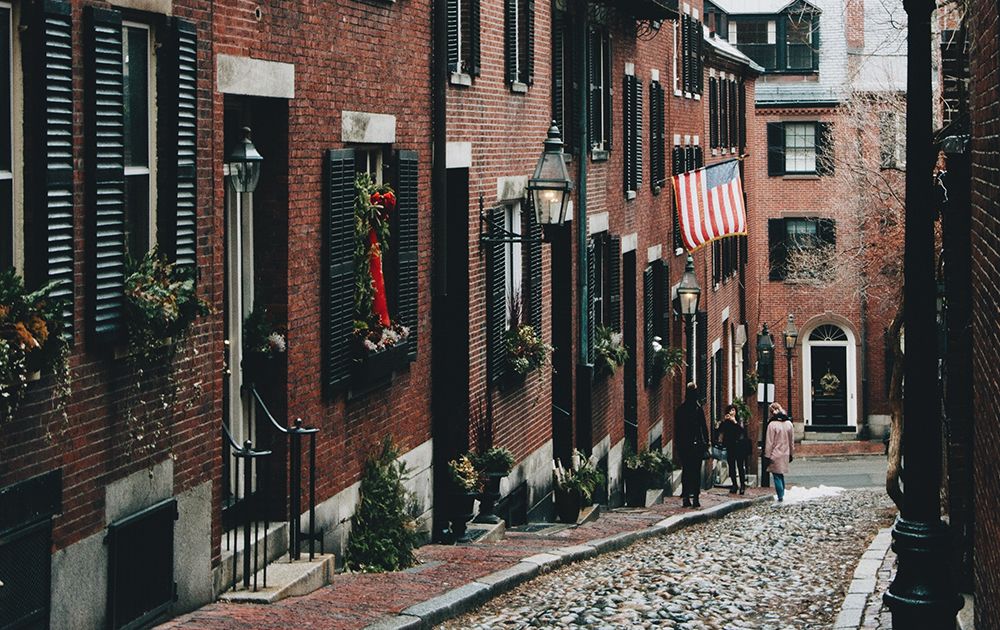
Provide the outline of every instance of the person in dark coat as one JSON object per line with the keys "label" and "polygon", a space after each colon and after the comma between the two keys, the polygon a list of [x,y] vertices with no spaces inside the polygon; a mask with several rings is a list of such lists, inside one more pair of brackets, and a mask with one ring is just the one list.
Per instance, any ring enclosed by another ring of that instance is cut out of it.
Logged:
{"label": "person in dark coat", "polygon": [[686,400],[676,409],[674,438],[675,442],[675,452],[682,463],[682,494],[684,507],[700,507],[699,497],[702,465],[709,442],[704,414],[699,397],[698,387],[693,383],[688,383],[686,389]]}
{"label": "person in dark coat", "polygon": [[737,409],[735,405],[731,404],[725,408],[724,417],[719,429],[719,445],[726,450],[727,461],[731,483],[730,494],[745,493],[747,476],[746,462],[748,453],[744,453],[749,443],[746,430],[737,419]]}

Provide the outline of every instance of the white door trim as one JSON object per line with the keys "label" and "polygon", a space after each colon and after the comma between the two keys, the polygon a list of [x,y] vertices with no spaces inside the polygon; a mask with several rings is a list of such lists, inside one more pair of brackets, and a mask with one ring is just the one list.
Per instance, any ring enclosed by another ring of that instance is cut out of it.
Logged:
{"label": "white door trim", "polygon": [[[803,335],[804,341],[802,347],[802,367],[801,374],[803,409],[803,418],[806,426],[812,426],[811,353],[811,347],[827,346],[846,347],[847,413],[847,424],[857,428],[857,348],[853,332],[849,328],[834,322],[824,322],[812,327]],[[835,325],[847,335],[847,341],[810,341],[809,336],[816,328],[824,324]]]}

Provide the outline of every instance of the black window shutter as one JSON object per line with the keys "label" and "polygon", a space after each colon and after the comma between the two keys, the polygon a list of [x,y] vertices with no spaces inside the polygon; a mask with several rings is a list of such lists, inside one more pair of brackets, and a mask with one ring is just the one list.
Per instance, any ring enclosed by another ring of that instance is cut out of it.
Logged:
{"label": "black window shutter", "polygon": [[31,286],[52,282],[58,283],[51,296],[65,300],[64,317],[64,330],[67,339],[73,339],[74,258],[73,167],[73,152],[72,18],[69,3],[51,0],[39,4],[36,11],[26,12],[30,32],[42,34],[25,40],[25,76],[35,77],[32,81],[23,82],[28,102],[35,104],[25,110],[26,148],[28,164],[32,165],[33,173],[25,182],[32,214],[39,218],[27,231],[29,240],[26,247],[26,274]]}
{"label": "black window shutter", "polygon": [[355,240],[354,206],[355,192],[355,157],[353,149],[328,150],[325,155],[324,226],[324,244],[325,268],[324,289],[323,356],[326,373],[325,383],[332,388],[347,382],[351,372],[351,347],[355,306],[355,271],[354,266]]}
{"label": "black window shutter", "polygon": [[787,255],[786,232],[785,219],[768,219],[768,228],[769,276],[769,280],[784,280],[786,273],[786,261]]}
{"label": "black window shutter", "polygon": [[768,176],[774,176],[783,175],[785,171],[785,140],[784,127],[783,123],[767,123],[768,159]]}
{"label": "black window shutter", "polygon": [[190,269],[195,278],[197,267],[196,242],[197,203],[196,174],[197,140],[197,40],[195,24],[176,18],[168,31],[158,58],[159,79],[158,120],[157,124],[158,140],[157,229],[159,250],[182,267]]}
{"label": "black window shutter", "polygon": [[655,190],[662,188],[665,184],[665,119],[664,115],[665,97],[662,84],[658,82],[651,82],[650,123],[650,136],[651,140],[650,157],[651,184]]}
{"label": "black window shutter", "polygon": [[469,72],[474,76],[479,76],[481,73],[481,48],[480,23],[481,7],[480,0],[469,0],[469,40],[468,44],[469,54]]}
{"label": "black window shutter", "polygon": [[633,76],[632,86],[634,93],[633,109],[634,113],[633,119],[634,123],[633,136],[633,141],[634,145],[633,152],[634,156],[633,158],[634,168],[633,175],[634,179],[633,184],[633,190],[638,191],[643,181],[643,154],[642,150],[643,140],[643,87],[638,78]]}
{"label": "black window shutter", "polygon": [[605,297],[609,316],[607,320],[609,327],[617,331],[621,331],[621,260],[622,256],[621,247],[621,236],[613,235],[607,239],[607,259],[608,279]]}
{"label": "black window shutter", "polygon": [[89,6],[85,10],[85,94],[89,96],[85,109],[85,127],[87,178],[86,184],[90,245],[88,260],[89,311],[91,328],[96,337],[103,337],[118,332],[122,326],[125,272],[124,127],[124,102],[121,13]]}
{"label": "black window shutter", "polygon": [[[681,235],[679,217],[678,213],[680,204],[676,197],[676,191],[674,191],[673,200],[674,198],[673,225],[673,246],[675,251],[683,246]],[[672,152],[672,174],[675,175],[685,172],[685,153],[683,148],[679,145],[674,145]]]}
{"label": "black window shutter", "polygon": [[534,0],[525,0],[525,7],[526,15],[524,16],[526,29],[525,44],[526,49],[523,54],[523,64],[522,73],[524,82],[529,85],[533,84],[534,78],[534,60],[535,16],[535,4]]}
{"label": "black window shutter", "polygon": [[662,339],[664,344],[667,344],[670,338],[670,323],[672,315],[670,277],[668,264],[666,260],[661,259],[656,262],[659,269],[659,280],[657,288],[658,298],[658,306],[660,318],[657,326],[658,330],[657,333]]}
{"label": "black window shutter", "polygon": [[690,35],[691,31],[690,26],[690,17],[686,14],[681,16],[681,58],[682,88],[684,92],[691,92],[691,82],[692,70],[690,66],[690,45],[691,47]]}
{"label": "black window shutter", "polygon": [[820,242],[823,244],[836,247],[836,228],[835,219],[823,218],[817,220],[817,236]]}
{"label": "black window shutter", "polygon": [[[643,272],[643,289],[644,341],[644,368],[645,380],[648,384],[652,381],[653,361],[654,356],[652,348],[653,338],[655,334],[654,297],[654,282],[652,266],[647,266]],[[660,342],[665,343],[666,339]]]}
{"label": "black window shutter", "polygon": [[516,6],[517,0],[504,0],[505,12],[505,78],[508,85],[518,81],[517,70],[517,44],[518,46],[516,11]]}
{"label": "black window shutter", "polygon": [[417,354],[419,325],[418,254],[419,235],[418,230],[419,204],[418,175],[418,155],[416,151],[408,150],[400,150],[397,157],[398,230],[397,247],[397,286],[398,318],[409,330],[407,355],[410,361],[415,360]]}
{"label": "black window shutter", "polygon": [[542,300],[542,226],[537,222],[531,194],[529,195],[523,209],[522,224],[525,228],[524,233],[532,240],[525,244],[525,263],[524,268],[527,291],[527,310],[529,321],[538,336],[542,336],[542,315],[543,311]]}
{"label": "black window shutter", "polygon": [[720,114],[719,129],[719,141],[721,147],[726,148],[731,147],[729,123],[729,106],[728,91],[729,81],[725,80],[720,80],[719,110]]}
{"label": "black window shutter", "polygon": [[632,88],[634,76],[625,75],[623,79],[622,108],[623,115],[622,138],[624,154],[623,159],[623,188],[625,192],[634,190],[633,184],[635,164],[634,147],[634,92]]}
{"label": "black window shutter", "polygon": [[693,145],[686,145],[684,149],[684,162],[685,172],[698,168],[695,156],[694,147]]}
{"label": "black window shutter", "polygon": [[695,169],[702,168],[704,165],[704,157],[703,150],[700,144],[693,147],[693,158],[694,162],[693,167]]}
{"label": "black window shutter", "polygon": [[592,30],[589,33],[587,50],[588,78],[590,89],[589,93],[588,130],[591,148],[600,142],[602,129],[599,125],[601,117],[601,88],[600,81],[602,77],[598,76],[598,61],[600,53],[600,40],[596,31]]}
{"label": "black window shutter", "polygon": [[696,344],[697,362],[697,384],[700,397],[704,399],[707,395],[709,383],[707,379],[708,373],[708,312],[699,310],[696,316],[697,324],[696,328],[697,332]]}
{"label": "black window shutter", "polygon": [[[487,362],[488,380],[493,383],[502,378],[505,372],[506,354],[504,343],[504,334],[506,329],[505,244],[502,240],[486,243],[487,307],[487,323],[488,335]],[[489,210],[487,219],[493,226],[503,226],[505,222],[505,210],[502,205]]]}
{"label": "black window shutter", "polygon": [[744,80],[742,78],[738,84],[738,117],[739,139],[739,146],[742,154],[746,147],[747,123],[746,118],[747,111],[746,108],[746,93]]}
{"label": "black window shutter", "polygon": [[565,52],[564,33],[565,13],[556,9],[553,2],[552,14],[552,117],[564,138],[568,138],[572,132],[566,128],[563,114],[564,110],[563,92],[565,83],[565,71],[563,63]]}
{"label": "black window shutter", "polygon": [[692,39],[694,54],[694,58],[693,62],[694,70],[693,84],[694,92],[701,94],[703,90],[703,44],[704,36],[702,24],[701,20],[692,20]]}
{"label": "black window shutter", "polygon": [[592,238],[588,240],[587,249],[587,270],[588,304],[587,341],[587,347],[588,365],[594,365],[596,317],[596,306],[595,299],[597,274],[596,259],[596,247],[595,240]]}
{"label": "black window shutter", "polygon": [[819,16],[814,14],[812,18],[812,68],[815,72],[819,70],[820,50],[820,45]]}
{"label": "black window shutter", "polygon": [[816,125],[816,171],[818,175],[834,175],[834,147],[830,123],[818,122]]}
{"label": "black window shutter", "polygon": [[739,136],[738,117],[738,100],[737,91],[738,85],[736,81],[729,81],[729,109],[730,123],[729,127],[730,131],[729,146],[734,147],[740,144]]}
{"label": "black window shutter", "polygon": [[604,76],[603,80],[604,92],[604,110],[603,114],[604,128],[604,146],[605,150],[611,150],[612,146],[613,131],[612,112],[612,74],[611,41],[610,37],[606,34],[602,34],[600,41],[603,52],[603,57],[604,61],[603,68]]}
{"label": "black window shutter", "polygon": [[709,130],[710,148],[717,148],[719,145],[718,139],[719,131],[718,116],[719,112],[718,91],[718,80],[715,78],[709,78]]}
{"label": "black window shutter", "polygon": [[447,58],[448,68],[450,72],[455,73],[460,71],[459,60],[459,41],[460,37],[459,18],[459,0],[446,0],[447,54]]}

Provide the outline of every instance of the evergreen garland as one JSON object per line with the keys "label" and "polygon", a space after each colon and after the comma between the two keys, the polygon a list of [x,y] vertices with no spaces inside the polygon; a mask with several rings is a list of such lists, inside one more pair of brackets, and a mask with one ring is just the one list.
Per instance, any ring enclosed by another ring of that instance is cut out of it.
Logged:
{"label": "evergreen garland", "polygon": [[346,551],[346,564],[350,570],[368,572],[395,571],[414,565],[416,561],[413,551],[418,541],[415,522],[411,515],[413,502],[403,484],[406,474],[406,464],[398,460],[399,452],[388,437],[383,440],[379,453],[369,458],[366,464],[360,487],[360,504],[352,519],[351,532]]}

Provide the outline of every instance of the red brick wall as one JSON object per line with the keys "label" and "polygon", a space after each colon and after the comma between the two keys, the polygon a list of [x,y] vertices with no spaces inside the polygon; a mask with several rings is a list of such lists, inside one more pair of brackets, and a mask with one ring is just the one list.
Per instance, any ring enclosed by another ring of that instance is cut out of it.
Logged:
{"label": "red brick wall", "polygon": [[[174,405],[157,419],[165,425],[162,435],[154,438],[157,446],[144,456],[126,461],[127,430],[118,409],[125,389],[134,382],[125,359],[112,358],[110,349],[88,344],[84,306],[87,293],[94,288],[87,284],[85,272],[85,176],[83,126],[84,101],[83,8],[88,3],[73,1],[74,118],[76,267],[75,280],[75,343],[70,360],[72,393],[67,403],[68,420],[64,423],[54,411],[51,375],[30,386],[27,401],[13,420],[0,424],[0,487],[58,468],[63,468],[63,512],[54,518],[53,544],[58,550],[105,528],[105,485],[173,455],[175,495],[212,478],[219,469],[218,422],[221,415],[220,381],[222,358],[220,328],[215,318],[201,318],[179,353],[175,376],[180,396]],[[211,161],[205,158],[209,148],[212,120],[210,97],[213,86],[209,71],[199,73],[199,160],[198,164],[199,218],[198,258],[200,273],[199,295],[217,305],[216,279],[220,273],[211,235]],[[197,23],[200,67],[212,68],[209,24],[211,3],[193,0],[174,3],[174,14]],[[192,347],[199,347],[197,356],[190,353]],[[123,333],[119,347],[126,347]]]}
{"label": "red brick wall", "polygon": [[974,462],[976,627],[990,629],[1000,627],[1000,537],[1000,521],[996,508],[1000,499],[1000,484],[995,473],[995,464],[1000,456],[1000,433],[997,429],[994,410],[1000,405],[1000,375],[995,364],[1000,341],[996,314],[1000,308],[1000,257],[997,252],[1000,240],[1000,114],[998,110],[1000,77],[998,43],[1000,28],[996,3],[980,0],[973,3],[968,12],[972,37],[971,52],[972,192],[972,322],[974,390]]}
{"label": "red brick wall", "polygon": [[[288,416],[320,428],[317,450],[317,502],[326,499],[359,480],[364,460],[378,441],[390,435],[404,453],[430,439],[430,119],[430,3],[426,0],[347,2],[324,6],[305,2],[271,5],[236,0],[214,3],[214,52],[295,64],[295,98],[288,101],[288,259],[275,264],[287,268],[288,314]],[[343,393],[332,395],[323,391],[321,350],[322,155],[325,150],[343,147],[341,117],[343,109],[396,116],[396,148],[418,151],[420,259],[418,277],[419,303],[418,318],[419,344],[417,360],[385,389],[348,402]],[[214,160],[216,234],[222,235],[223,201],[221,159]],[[224,152],[222,124],[216,125],[212,142],[216,157]],[[219,122],[223,118],[224,95],[215,93],[214,114]],[[264,14],[258,22],[253,12],[259,5]],[[216,262],[221,270],[222,248],[218,248]]]}

